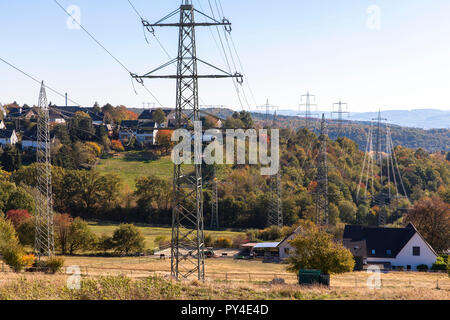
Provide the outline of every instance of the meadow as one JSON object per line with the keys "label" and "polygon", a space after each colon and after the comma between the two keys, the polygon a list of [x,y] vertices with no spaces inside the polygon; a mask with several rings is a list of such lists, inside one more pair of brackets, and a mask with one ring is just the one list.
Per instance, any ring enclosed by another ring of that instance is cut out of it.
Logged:
{"label": "meadow", "polygon": [[124,183],[130,190],[134,190],[135,184],[135,180],[140,177],[151,175],[170,180],[173,173],[173,163],[171,160],[170,156],[163,157],[158,160],[153,160],[149,155],[144,152],[135,151],[131,151],[114,155],[114,156],[102,159],[100,161],[96,168],[99,172],[104,174],[109,173],[118,173]]}
{"label": "meadow", "polygon": [[[171,236],[171,228],[167,227],[152,227],[147,225],[141,224],[134,224],[142,233],[145,239],[147,249],[153,249],[157,247],[154,241],[157,237],[165,237],[170,240]],[[116,228],[118,227],[118,223],[96,222],[89,222],[89,226],[94,233],[98,236],[105,234],[111,236]],[[240,232],[225,230],[220,231],[205,231],[205,235],[210,235],[214,240],[218,238],[224,237],[232,239],[240,234],[245,236],[245,232]]]}

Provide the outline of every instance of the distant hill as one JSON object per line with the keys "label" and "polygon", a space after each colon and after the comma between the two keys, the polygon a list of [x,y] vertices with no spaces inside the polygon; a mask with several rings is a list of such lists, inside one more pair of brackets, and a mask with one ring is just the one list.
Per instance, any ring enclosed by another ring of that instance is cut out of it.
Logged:
{"label": "distant hill", "polygon": [[[430,152],[450,151],[450,132],[447,128],[450,124],[450,112],[430,109],[425,110],[401,111],[385,111],[381,113],[382,117],[389,119],[392,135],[394,145],[401,145],[408,148],[416,149],[421,148]],[[357,142],[361,150],[365,147],[367,134],[371,123],[371,119],[378,116],[377,112],[371,113],[357,113],[351,114],[350,120],[346,121],[343,135]],[[282,128],[297,129],[305,126],[304,118],[297,116],[298,111],[286,110],[280,110],[277,117],[277,125]],[[223,119],[230,117],[235,111],[225,108],[209,108],[204,110],[207,112]],[[329,120],[330,116],[330,112],[324,112],[328,121],[328,129],[330,138],[335,140],[338,136],[338,131],[337,124]],[[256,112],[251,112],[252,116],[255,121],[265,121],[265,113]],[[434,124],[441,123],[441,125],[436,125],[436,128],[430,129],[435,125],[421,126],[425,128],[413,124],[425,123],[429,119],[430,123]],[[139,115],[143,109],[131,109]],[[319,127],[317,122],[315,130],[316,134]],[[399,123],[404,123],[404,125],[398,124]]]}
{"label": "distant hill", "polygon": [[[389,123],[401,126],[425,129],[450,129],[450,111],[446,111],[433,109],[418,109],[416,110],[389,110],[381,112],[383,118],[387,118]],[[349,120],[355,121],[370,121],[378,116],[378,112],[351,112]],[[280,110],[278,114],[289,116],[297,116],[300,112],[292,110]],[[317,111],[318,114],[325,113],[328,118],[331,112]]]}

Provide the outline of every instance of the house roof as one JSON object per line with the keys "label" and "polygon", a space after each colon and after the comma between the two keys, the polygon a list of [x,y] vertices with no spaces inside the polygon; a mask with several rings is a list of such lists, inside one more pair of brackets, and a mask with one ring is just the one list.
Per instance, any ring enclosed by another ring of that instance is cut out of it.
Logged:
{"label": "house roof", "polygon": [[4,138],[8,139],[11,138],[14,132],[14,130],[0,129],[0,138]]}
{"label": "house roof", "polygon": [[[149,110],[144,110],[141,114],[138,119],[141,120],[152,120],[153,118],[153,116],[154,112],[158,109],[153,109]],[[172,112],[175,110],[173,109],[161,109],[164,113],[166,117]]]}
{"label": "house roof", "polygon": [[346,248],[350,250],[355,257],[362,257],[366,258],[367,256],[367,249],[366,240],[354,241],[347,239],[343,239],[343,244]]}
{"label": "house roof", "polygon": [[139,121],[137,120],[124,120],[121,122],[121,126],[124,127],[130,128],[137,127],[139,125]]}
{"label": "house roof", "polygon": [[259,243],[254,246],[255,250],[257,248],[274,248],[278,247],[278,246],[280,242],[266,242],[264,243]]}
{"label": "house roof", "polygon": [[[348,240],[355,241],[366,241],[367,256],[377,258],[395,258],[398,254],[414,235],[418,232],[414,225],[410,223],[406,228],[391,228],[371,227],[352,225],[346,225],[345,228],[343,237],[344,241]],[[390,249],[390,255],[388,252]]]}

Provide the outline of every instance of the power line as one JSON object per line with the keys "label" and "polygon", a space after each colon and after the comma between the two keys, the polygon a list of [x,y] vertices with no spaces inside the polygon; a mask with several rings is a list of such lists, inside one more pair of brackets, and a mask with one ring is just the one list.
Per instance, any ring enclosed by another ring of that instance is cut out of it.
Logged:
{"label": "power line", "polygon": [[[71,18],[72,18],[75,23],[95,42],[110,56],[125,70],[129,73],[129,75],[133,78],[134,73],[129,70],[131,69],[128,68],[103,45],[80,23],[56,0],[53,0],[55,4]],[[144,88],[158,103],[158,104],[162,106],[160,102],[152,92],[147,88],[143,82],[144,81],[138,81]]]}
{"label": "power line", "polygon": [[[38,80],[34,77],[17,67],[4,59],[0,57],[0,61],[4,62],[7,65],[24,75],[35,82],[39,84],[41,84],[41,81]],[[64,98],[66,97],[65,94],[63,94],[52,88],[47,85],[44,84],[44,87],[47,89]],[[67,99],[79,106],[82,106],[79,103],[69,98]]]}

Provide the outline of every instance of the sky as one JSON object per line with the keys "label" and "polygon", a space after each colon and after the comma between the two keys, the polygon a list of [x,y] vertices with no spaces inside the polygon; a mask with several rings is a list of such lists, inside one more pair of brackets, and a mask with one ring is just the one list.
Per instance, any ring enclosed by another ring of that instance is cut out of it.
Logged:
{"label": "sky", "polygon": [[[237,64],[236,71],[244,72],[246,84],[239,90],[246,93],[248,105],[241,93],[242,107],[231,79],[201,80],[199,84],[201,103],[207,105],[224,105],[233,109],[255,110],[255,106],[264,104],[266,100],[282,109],[297,109],[300,102],[300,96],[308,91],[317,96],[319,110],[331,110],[334,103],[340,100],[347,103],[350,112],[431,108],[450,110],[450,102],[448,98],[450,67],[450,0],[308,0],[221,0],[226,17],[232,22],[232,35],[244,70]],[[156,102],[139,84],[135,84],[136,94],[129,75],[122,67],[81,30],[68,27],[67,15],[51,0],[0,0],[0,56],[62,93],[68,92],[70,98],[84,106],[91,106],[95,103],[142,107],[142,102]],[[80,9],[80,23],[131,71],[137,74],[143,74],[167,62],[168,58],[151,35],[147,35],[149,44],[145,40],[140,20],[126,0],[58,0],[66,9],[73,5]],[[0,102],[37,103],[40,85],[0,62]],[[197,33],[197,56],[226,70],[220,50],[214,41],[208,28],[198,28]],[[179,6],[179,0],[131,0],[147,21],[155,22]],[[145,84],[164,106],[173,107],[175,100],[175,80],[146,80]],[[173,28],[156,29],[156,35],[171,56],[175,57],[177,50],[177,30]],[[194,5],[210,14],[208,0],[194,0]],[[56,104],[64,104],[64,99],[48,91],[48,100]],[[166,72],[176,72],[172,66]]]}

